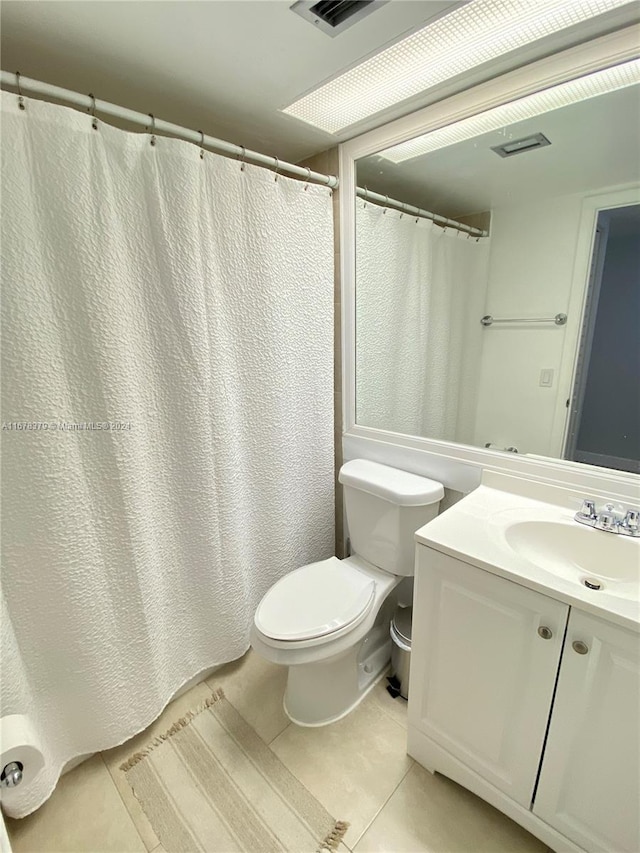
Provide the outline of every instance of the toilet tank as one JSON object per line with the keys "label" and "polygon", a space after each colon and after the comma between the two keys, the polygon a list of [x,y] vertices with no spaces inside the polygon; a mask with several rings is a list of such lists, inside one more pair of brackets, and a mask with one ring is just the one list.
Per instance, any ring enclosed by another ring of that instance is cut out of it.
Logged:
{"label": "toilet tank", "polygon": [[357,459],[345,463],[340,470],[339,480],[344,487],[344,497],[352,552],[378,567],[394,575],[410,576],[414,575],[414,532],[438,514],[439,504],[444,494],[443,484],[430,479],[367,460]]}

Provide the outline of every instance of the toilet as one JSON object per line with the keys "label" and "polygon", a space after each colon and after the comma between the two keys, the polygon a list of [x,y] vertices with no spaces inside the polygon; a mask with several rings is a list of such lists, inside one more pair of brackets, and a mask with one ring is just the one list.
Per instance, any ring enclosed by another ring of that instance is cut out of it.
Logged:
{"label": "toilet", "polygon": [[414,574],[414,532],[437,515],[444,490],[441,483],[368,460],[356,459],[343,464],[338,478],[344,487],[345,504],[352,555],[342,560],[335,557],[306,565],[284,576],[270,588],[257,607],[251,632],[251,644],[256,652],[268,660],[289,667],[283,709],[293,722],[303,726],[321,726],[338,720],[352,711],[384,673],[391,656],[390,624],[400,583]]}

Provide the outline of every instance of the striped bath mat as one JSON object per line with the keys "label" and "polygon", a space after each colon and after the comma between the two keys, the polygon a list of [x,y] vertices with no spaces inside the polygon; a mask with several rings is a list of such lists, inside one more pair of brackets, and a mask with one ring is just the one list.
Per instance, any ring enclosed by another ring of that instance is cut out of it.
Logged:
{"label": "striped bath mat", "polygon": [[144,751],[135,753],[121,767],[164,848],[170,853],[200,851],[207,853],[310,853],[336,850],[349,824],[335,821],[324,808],[290,772],[227,700],[220,689],[200,707],[179,720]]}

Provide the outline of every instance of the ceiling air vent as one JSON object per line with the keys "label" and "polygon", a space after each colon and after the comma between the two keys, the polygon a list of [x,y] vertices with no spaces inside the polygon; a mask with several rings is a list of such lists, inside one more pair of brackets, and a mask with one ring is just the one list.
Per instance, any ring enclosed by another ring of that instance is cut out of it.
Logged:
{"label": "ceiling air vent", "polygon": [[538,133],[516,140],[512,140],[499,146],[490,148],[501,157],[508,157],[550,145],[551,143],[542,133]]}
{"label": "ceiling air vent", "polygon": [[299,0],[290,7],[294,12],[313,24],[324,33],[333,37],[337,35],[386,3],[389,0],[319,0],[319,2],[307,2],[307,0]]}

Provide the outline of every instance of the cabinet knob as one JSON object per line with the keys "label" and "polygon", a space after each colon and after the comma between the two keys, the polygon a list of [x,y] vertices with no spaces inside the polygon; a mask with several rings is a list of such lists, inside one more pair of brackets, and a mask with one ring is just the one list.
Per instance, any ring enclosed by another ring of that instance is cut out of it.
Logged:
{"label": "cabinet knob", "polygon": [[544,626],[540,626],[538,629],[538,635],[543,639],[548,640],[552,638],[553,634],[552,630],[548,627]]}
{"label": "cabinet knob", "polygon": [[584,655],[588,653],[588,646],[582,641],[577,640],[572,643],[572,647],[575,652],[579,654]]}

